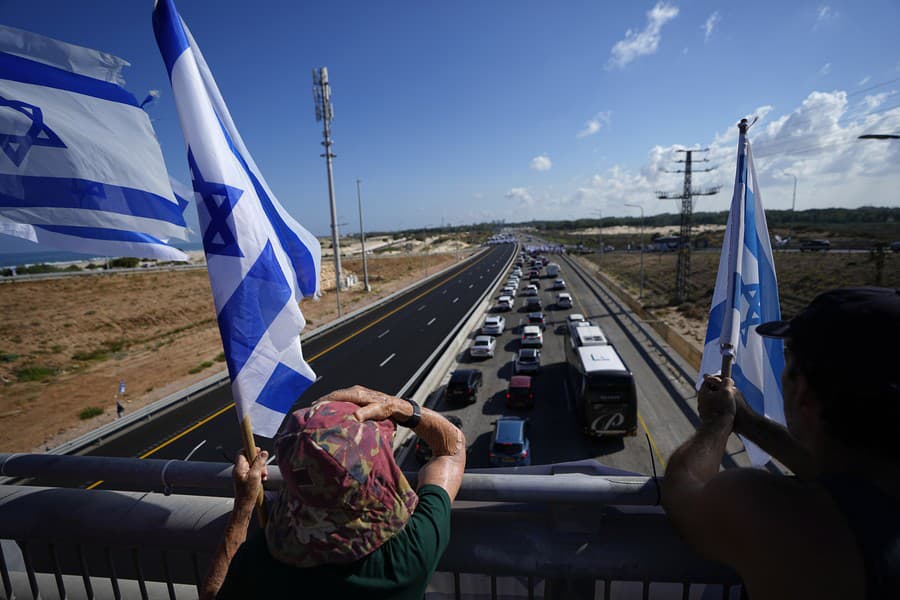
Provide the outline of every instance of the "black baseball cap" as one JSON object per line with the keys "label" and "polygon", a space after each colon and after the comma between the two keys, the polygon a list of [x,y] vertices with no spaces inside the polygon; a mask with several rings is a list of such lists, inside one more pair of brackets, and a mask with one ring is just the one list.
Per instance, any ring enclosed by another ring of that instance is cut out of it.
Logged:
{"label": "black baseball cap", "polygon": [[900,290],[874,287],[855,287],[830,290],[815,297],[811,303],[791,320],[767,322],[756,327],[756,332],[766,338],[789,338],[791,346],[803,360],[815,366],[817,372],[832,378],[851,378],[865,373],[870,380],[874,378],[880,388],[886,382],[896,393],[900,392],[900,370],[896,364],[897,346],[900,341]]}

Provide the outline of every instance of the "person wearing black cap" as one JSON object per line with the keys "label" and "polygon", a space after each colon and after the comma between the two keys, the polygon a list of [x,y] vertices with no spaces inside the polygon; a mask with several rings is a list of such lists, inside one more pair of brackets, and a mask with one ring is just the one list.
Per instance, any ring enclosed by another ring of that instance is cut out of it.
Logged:
{"label": "person wearing black cap", "polygon": [[[877,288],[845,288],[822,293],[792,320],[763,323],[755,329],[761,336],[785,339],[785,367],[782,380],[786,428],[750,410],[731,379],[706,375],[698,395],[699,425],[696,432],[671,455],[663,484],[663,504],[676,529],[701,555],[733,566],[741,576],[750,598],[900,598],[900,447],[895,433],[900,425],[900,368],[897,364],[897,345],[900,341],[900,290]],[[786,477],[755,469],[718,470],[731,432],[742,434],[791,469],[797,477]]]}

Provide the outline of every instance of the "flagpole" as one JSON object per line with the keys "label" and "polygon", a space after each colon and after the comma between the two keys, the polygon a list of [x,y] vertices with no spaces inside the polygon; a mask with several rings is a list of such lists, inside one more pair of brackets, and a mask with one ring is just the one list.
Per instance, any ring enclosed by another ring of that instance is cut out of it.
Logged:
{"label": "flagpole", "polygon": [[[730,378],[732,373],[732,365],[734,358],[734,347],[731,343],[732,321],[733,317],[730,310],[725,313],[720,346],[722,355],[721,372],[721,378]],[[746,170],[746,135],[750,125],[747,119],[743,118],[738,125],[739,131],[737,166],[736,181],[740,182],[743,176],[741,169]],[[737,251],[742,240],[736,239],[737,235],[732,235],[730,240],[728,262],[729,266],[734,266],[737,256]],[[730,307],[734,306],[735,291],[736,283],[733,276],[729,275],[728,281],[725,307]],[[736,192],[746,197],[744,189],[750,183],[743,180],[743,185],[738,189],[736,185]],[[732,274],[737,272],[732,268],[728,270]],[[734,219],[737,215],[731,214],[729,219]],[[738,231],[742,228],[735,228],[733,233]],[[726,340],[723,344],[722,338]],[[724,332],[728,332],[727,337]]]}
{"label": "flagpole", "polygon": [[[256,447],[249,415],[245,415],[241,421],[241,430],[245,454],[251,466],[257,458]],[[256,499],[257,515],[260,527],[265,528],[267,520],[267,514],[264,503],[264,491],[262,486]]]}

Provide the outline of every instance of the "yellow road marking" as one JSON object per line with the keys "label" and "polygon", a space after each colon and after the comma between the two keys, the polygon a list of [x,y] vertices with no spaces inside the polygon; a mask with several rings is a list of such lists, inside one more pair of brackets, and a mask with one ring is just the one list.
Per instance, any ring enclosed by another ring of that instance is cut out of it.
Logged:
{"label": "yellow road marking", "polygon": [[662,466],[664,470],[666,466],[666,462],[661,453],[651,433],[650,432],[648,427],[639,410],[637,414],[639,421],[647,436],[650,442],[650,444],[661,466]]}
{"label": "yellow road marking", "polygon": [[[308,359],[309,364],[343,344],[412,303],[443,285],[447,282],[468,270],[487,258],[487,253],[470,265],[450,276],[445,278],[413,298],[348,336]],[[143,459],[148,457],[234,407],[236,403],[232,402],[223,408],[141,455],[137,458]],[[86,489],[93,489],[102,484],[104,480],[99,480],[90,485]]]}

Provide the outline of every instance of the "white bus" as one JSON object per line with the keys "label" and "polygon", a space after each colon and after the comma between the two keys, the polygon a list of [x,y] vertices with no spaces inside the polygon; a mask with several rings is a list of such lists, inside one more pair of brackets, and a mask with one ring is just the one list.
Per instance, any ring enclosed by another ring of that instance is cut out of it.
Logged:
{"label": "white bus", "polygon": [[604,344],[576,346],[569,344],[568,361],[578,410],[584,417],[584,431],[589,436],[606,436],[611,435],[634,436],[637,431],[637,402],[636,389],[633,376],[612,345]]}

